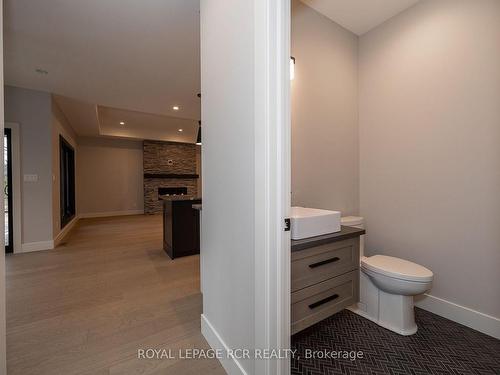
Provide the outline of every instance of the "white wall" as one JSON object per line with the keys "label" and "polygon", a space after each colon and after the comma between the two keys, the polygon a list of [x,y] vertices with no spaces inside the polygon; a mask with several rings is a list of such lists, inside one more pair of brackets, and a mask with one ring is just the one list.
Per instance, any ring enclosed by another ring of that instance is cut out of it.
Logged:
{"label": "white wall", "polygon": [[380,253],[402,257],[429,267],[436,274],[430,294],[455,303],[500,318],[500,15],[500,2],[496,0],[435,0],[423,1],[360,38],[359,61],[360,133],[360,195],[361,213],[367,220],[367,254]]}
{"label": "white wall", "polygon": [[[202,251],[204,260],[202,274],[210,276],[203,279],[203,317],[229,348],[253,348],[255,343],[254,256],[255,229],[254,220],[255,216],[254,137],[254,90],[253,13],[254,1],[242,0],[201,0],[201,79],[203,134],[202,159],[203,193],[203,208]],[[241,361],[243,368],[249,375],[254,373],[254,361]],[[204,329],[205,337],[211,342]]]}
{"label": "white wall", "polygon": [[120,214],[143,211],[144,207],[143,180],[143,153],[142,142],[115,139],[95,138],[80,138],[78,143],[77,164],[77,204],[79,216],[91,216],[98,214],[109,213]]}
{"label": "white wall", "polygon": [[338,25],[298,0],[294,0],[292,10],[291,54],[296,58],[295,79],[292,83],[292,205],[339,210],[345,215],[358,214],[359,207],[358,138],[357,57],[358,39],[356,35]]}
{"label": "white wall", "polygon": [[22,243],[31,243],[51,241],[53,237],[52,221],[52,164],[51,121],[52,117],[51,104],[51,95],[48,93],[9,86],[5,86],[5,121],[20,123],[21,141],[21,174],[38,174],[38,182],[22,182]]}

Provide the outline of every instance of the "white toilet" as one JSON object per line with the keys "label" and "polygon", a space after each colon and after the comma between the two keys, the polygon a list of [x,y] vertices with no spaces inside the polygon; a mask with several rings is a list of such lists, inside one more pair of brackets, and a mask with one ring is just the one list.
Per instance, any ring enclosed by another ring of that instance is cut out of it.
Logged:
{"label": "white toilet", "polygon": [[[372,321],[385,328],[393,331],[402,335],[410,335],[418,332],[414,317],[414,308],[413,297],[430,289],[433,277],[433,273],[428,269],[415,263],[394,257],[379,255],[364,257],[364,236],[362,236],[360,244],[360,301],[348,309]],[[364,228],[363,217],[348,216],[341,219],[342,225]]]}

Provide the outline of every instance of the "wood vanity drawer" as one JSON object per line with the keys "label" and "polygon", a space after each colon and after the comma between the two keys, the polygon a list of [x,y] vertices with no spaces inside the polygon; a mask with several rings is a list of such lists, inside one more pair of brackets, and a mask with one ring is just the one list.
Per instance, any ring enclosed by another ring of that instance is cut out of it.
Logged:
{"label": "wood vanity drawer", "polygon": [[355,270],[292,293],[291,296],[291,331],[292,335],[332,315],[359,300],[359,271]]}
{"label": "wood vanity drawer", "polygon": [[292,252],[291,275],[291,291],[293,292],[350,271],[359,268],[359,238],[355,238],[326,244],[303,250]]}

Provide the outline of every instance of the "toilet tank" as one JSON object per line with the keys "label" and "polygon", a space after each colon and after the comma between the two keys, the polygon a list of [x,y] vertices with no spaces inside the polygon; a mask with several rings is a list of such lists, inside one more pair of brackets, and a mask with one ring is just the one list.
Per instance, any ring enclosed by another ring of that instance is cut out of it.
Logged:
{"label": "toilet tank", "polygon": [[[362,229],[364,229],[364,219],[363,217],[355,216],[347,216],[341,218],[341,225],[346,226],[354,227]],[[363,236],[360,236],[360,258],[364,256],[364,239],[365,235],[361,235]]]}

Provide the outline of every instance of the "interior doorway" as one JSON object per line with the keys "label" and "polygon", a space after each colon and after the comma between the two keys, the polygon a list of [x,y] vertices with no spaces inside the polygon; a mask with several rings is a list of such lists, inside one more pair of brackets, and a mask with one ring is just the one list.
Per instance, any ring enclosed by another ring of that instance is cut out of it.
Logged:
{"label": "interior doorway", "polygon": [[61,228],[68,224],[75,216],[76,211],[75,198],[75,152],[73,147],[60,135],[60,192]]}
{"label": "interior doorway", "polygon": [[5,253],[13,253],[13,210],[12,177],[12,136],[11,129],[5,127],[4,132],[4,203],[4,213],[5,223],[4,227],[5,245]]}

